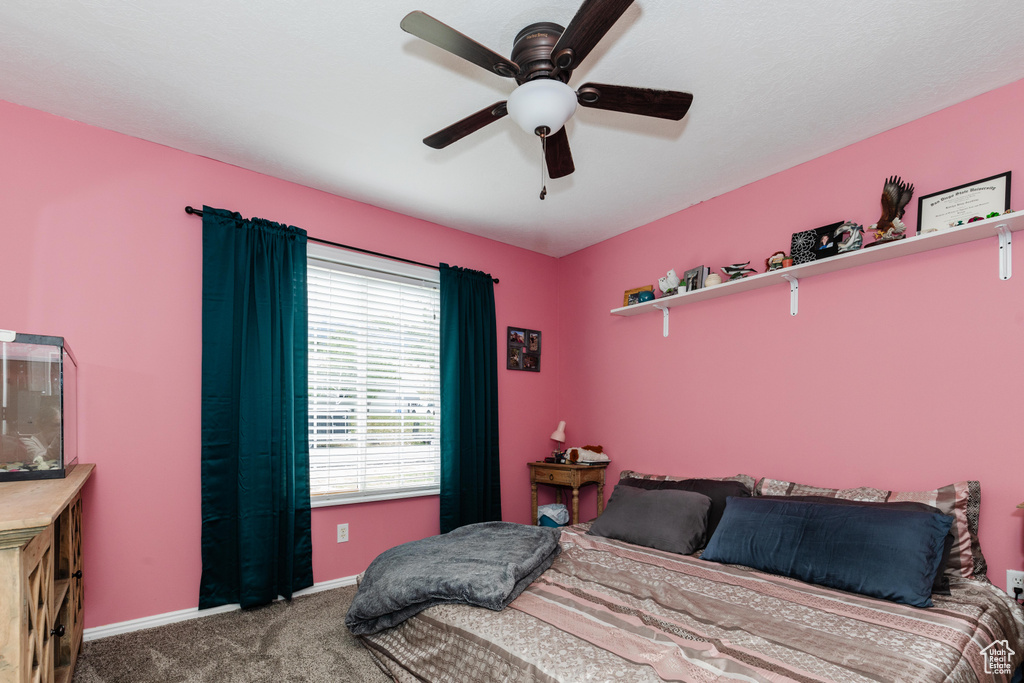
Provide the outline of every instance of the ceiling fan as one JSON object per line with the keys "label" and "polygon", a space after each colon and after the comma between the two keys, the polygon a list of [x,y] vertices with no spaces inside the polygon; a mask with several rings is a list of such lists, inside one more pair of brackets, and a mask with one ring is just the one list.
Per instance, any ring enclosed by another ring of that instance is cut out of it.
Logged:
{"label": "ceiling fan", "polygon": [[694,97],[689,93],[593,83],[584,84],[575,91],[567,84],[573,73],[634,0],[585,0],[566,29],[552,22],[533,23],[521,30],[515,38],[509,60],[421,11],[410,12],[400,23],[403,30],[500,76],[515,79],[518,86],[505,101],[497,102],[425,138],[423,142],[432,148],[441,149],[499,119],[507,114],[527,132],[541,137],[547,169],[551,178],[565,177],[575,170],[564,124],[575,112],[576,105],[672,120],[683,119]]}

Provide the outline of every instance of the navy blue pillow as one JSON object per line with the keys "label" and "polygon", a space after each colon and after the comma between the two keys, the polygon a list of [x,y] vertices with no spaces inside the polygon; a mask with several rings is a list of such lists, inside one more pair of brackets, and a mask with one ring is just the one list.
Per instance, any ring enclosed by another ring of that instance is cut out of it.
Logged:
{"label": "navy blue pillow", "polygon": [[854,506],[850,507],[803,502],[730,497],[720,524],[704,552],[701,559],[746,566],[812,583],[919,607],[930,607],[932,583],[942,560],[944,539],[953,521],[951,516],[936,513]]}
{"label": "navy blue pillow", "polygon": [[[944,514],[938,508],[924,503],[909,501],[875,502],[858,501],[831,497],[810,495],[799,496],[763,496],[762,499],[810,502],[835,505],[846,505],[904,510],[914,510]],[[952,547],[955,541],[955,528],[951,528],[944,540],[943,556],[938,570],[933,581],[932,594],[950,595],[949,578],[945,573]]]}

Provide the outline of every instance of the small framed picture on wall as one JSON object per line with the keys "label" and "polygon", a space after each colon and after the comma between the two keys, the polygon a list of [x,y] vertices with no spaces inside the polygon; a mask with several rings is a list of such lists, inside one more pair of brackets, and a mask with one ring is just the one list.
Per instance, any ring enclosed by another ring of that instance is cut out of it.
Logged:
{"label": "small framed picture on wall", "polygon": [[507,369],[535,372],[540,372],[541,331],[518,327],[507,327]]}

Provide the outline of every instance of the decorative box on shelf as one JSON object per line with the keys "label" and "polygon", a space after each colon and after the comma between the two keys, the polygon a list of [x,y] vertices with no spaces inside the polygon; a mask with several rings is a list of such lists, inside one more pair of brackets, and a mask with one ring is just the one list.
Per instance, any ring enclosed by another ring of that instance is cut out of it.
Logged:
{"label": "decorative box on shelf", "polygon": [[77,366],[74,356],[63,337],[25,334],[0,329],[0,482],[33,479],[53,479],[65,477],[77,462]]}

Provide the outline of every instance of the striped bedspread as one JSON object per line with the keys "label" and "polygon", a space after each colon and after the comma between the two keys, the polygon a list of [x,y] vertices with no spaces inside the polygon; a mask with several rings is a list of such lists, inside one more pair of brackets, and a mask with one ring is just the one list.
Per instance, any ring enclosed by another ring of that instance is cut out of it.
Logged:
{"label": "striped bedspread", "polygon": [[365,638],[365,643],[397,681],[629,681],[707,681],[968,682],[1009,681],[1011,676],[990,672],[1001,668],[999,653],[1008,649],[1011,670],[1024,661],[1024,611],[993,585],[973,580],[954,581],[950,596],[934,596],[934,608],[920,609],[806,584],[790,579],[586,535],[583,525],[562,530],[562,553],[552,566],[501,613],[458,604],[432,607],[399,626]]}

